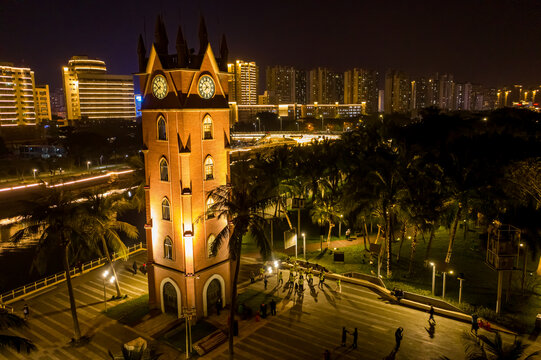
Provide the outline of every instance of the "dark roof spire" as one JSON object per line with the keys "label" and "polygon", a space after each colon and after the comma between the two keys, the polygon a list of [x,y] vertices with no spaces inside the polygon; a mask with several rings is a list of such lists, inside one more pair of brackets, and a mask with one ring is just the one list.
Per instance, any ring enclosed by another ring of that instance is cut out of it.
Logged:
{"label": "dark roof spire", "polygon": [[220,47],[220,70],[225,71],[227,71],[228,51],[228,48],[225,33],[224,33],[221,40]]}
{"label": "dark roof spire", "polygon": [[137,51],[139,64],[139,70],[140,72],[144,72],[146,67],[146,50],[143,39],[142,34],[140,34],[138,41]]}
{"label": "dark roof spire", "polygon": [[201,55],[205,53],[208,43],[208,34],[205,22],[203,15],[200,16],[199,31],[199,40],[200,42],[199,55]]}
{"label": "dark roof spire", "polygon": [[187,42],[184,38],[183,35],[181,26],[179,24],[176,41],[176,46],[178,62],[178,67],[182,68],[187,66],[188,64],[189,56]]}
{"label": "dark roof spire", "polygon": [[166,29],[161,15],[158,15],[155,28],[155,44],[156,50],[159,54],[168,55],[168,41]]}

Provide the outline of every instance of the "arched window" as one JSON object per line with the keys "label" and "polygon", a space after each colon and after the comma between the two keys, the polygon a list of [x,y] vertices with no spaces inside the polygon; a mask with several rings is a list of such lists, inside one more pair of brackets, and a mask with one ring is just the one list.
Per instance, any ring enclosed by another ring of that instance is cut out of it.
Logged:
{"label": "arched window", "polygon": [[207,253],[209,258],[213,257],[216,255],[212,253],[212,246],[216,237],[214,236],[216,235],[212,234],[208,237],[207,242]]}
{"label": "arched window", "polygon": [[165,220],[170,220],[170,204],[167,198],[164,198],[162,202],[162,219]]}
{"label": "arched window", "polygon": [[214,179],[213,173],[214,171],[214,162],[211,156],[207,156],[204,163],[205,171],[205,180],[210,180]]}
{"label": "arched window", "polygon": [[166,159],[164,158],[163,157],[160,161],[159,166],[160,164],[160,180],[163,181],[169,181],[168,170],[168,164]]}
{"label": "arched window", "polygon": [[157,123],[157,130],[158,140],[167,140],[167,133],[166,126],[166,122],[164,118],[160,116]]}
{"label": "arched window", "polygon": [[169,259],[173,259],[173,247],[172,240],[167,236],[164,241],[164,258]]}
{"label": "arched window", "polygon": [[210,196],[207,200],[206,207],[206,217],[207,219],[214,218],[215,214],[214,213],[211,209],[215,202],[213,198],[211,197]]}
{"label": "arched window", "polygon": [[209,116],[211,115],[208,115],[204,118],[203,123],[203,138],[204,140],[213,138],[213,122],[211,117]]}

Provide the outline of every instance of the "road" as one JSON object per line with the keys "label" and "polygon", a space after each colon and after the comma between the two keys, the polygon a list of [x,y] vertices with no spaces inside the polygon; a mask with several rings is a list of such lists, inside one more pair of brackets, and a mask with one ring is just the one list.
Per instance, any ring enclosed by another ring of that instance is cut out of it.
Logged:
{"label": "road", "polygon": [[[21,354],[7,348],[0,351],[0,359],[81,360],[108,359],[107,350],[118,353],[122,344],[140,336],[134,330],[101,314],[104,309],[102,273],[101,268],[73,279],[74,290],[78,311],[77,311],[82,334],[91,336],[91,341],[86,345],[79,347],[73,347],[68,344],[73,336],[73,325],[65,282],[43,291],[35,295],[29,295],[25,300],[10,304],[20,316],[24,305],[28,304],[30,310],[29,327],[25,329],[9,329],[7,333],[28,338],[32,340],[38,348],[38,351],[29,355]],[[131,298],[135,298],[148,292],[147,277],[139,273],[134,276],[130,269],[134,259],[140,264],[146,261],[146,251],[136,254],[126,262],[117,262],[115,267],[119,278],[122,291]],[[114,287],[108,284],[108,296],[113,295]]]}
{"label": "road", "polygon": [[[324,350],[331,351],[332,359],[383,359],[391,354],[395,344],[394,332],[399,327],[404,327],[404,338],[395,359],[437,359],[443,355],[451,359],[464,359],[462,332],[471,330],[468,324],[435,315],[436,329],[434,338],[430,338],[428,332],[428,314],[412,309],[383,301],[377,294],[360,286],[342,283],[342,293],[335,291],[336,285],[335,281],[328,281],[323,291],[315,286],[315,294],[306,289],[304,298],[297,298],[281,288],[273,288],[277,279],[274,276],[269,284],[268,294],[274,293],[284,298],[278,305],[278,316],[262,320],[264,324],[251,334],[250,326],[241,326],[241,338],[235,346],[235,359],[322,359]],[[358,349],[351,349],[352,338],[349,334],[346,347],[340,347],[341,331],[343,325],[351,332],[356,326],[359,332]],[[211,354],[210,358],[228,360],[227,350],[220,348],[218,354]],[[262,282],[250,285],[250,288],[264,292]],[[540,343],[535,343],[528,352],[541,349]],[[513,339],[506,336],[504,340],[509,342]],[[483,331],[479,331],[485,335],[493,336]]]}

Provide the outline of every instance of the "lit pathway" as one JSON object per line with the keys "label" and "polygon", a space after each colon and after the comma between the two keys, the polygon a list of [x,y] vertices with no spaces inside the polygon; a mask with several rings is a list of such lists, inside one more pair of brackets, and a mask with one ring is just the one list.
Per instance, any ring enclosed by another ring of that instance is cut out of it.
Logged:
{"label": "lit pathway", "polygon": [[[278,289],[280,297],[285,297],[277,307],[278,316],[268,318],[254,331],[250,329],[255,323],[251,326],[241,325],[241,337],[235,345],[235,359],[245,360],[266,359],[322,359],[325,349],[331,350],[332,359],[383,359],[391,353],[395,345],[394,332],[399,326],[404,328],[404,338],[395,359],[436,359],[443,355],[453,359],[464,359],[464,349],[461,337],[463,331],[469,331],[470,325],[435,315],[437,323],[435,337],[431,339],[426,331],[428,314],[416,310],[385,302],[376,294],[366,288],[350,284],[342,284],[342,294],[335,292],[336,282],[327,280],[327,286],[324,291],[316,287],[316,298],[310,294],[310,290],[305,290],[304,300],[296,300],[294,295],[288,298],[282,288]],[[356,326],[359,332],[358,349],[351,349],[352,337],[348,334],[347,347],[340,347],[341,331],[343,325],[350,331]],[[224,345],[205,358],[228,359],[227,345]],[[261,281],[249,287],[263,292]],[[269,284],[268,292],[272,292],[276,281],[274,276]],[[540,349],[537,342],[527,353]],[[512,342],[512,337],[505,336],[503,341]],[[289,272],[285,271],[285,280]]]}
{"label": "lit pathway", "polygon": [[[25,329],[8,329],[8,333],[32,339],[39,350],[29,355],[6,349],[0,351],[0,359],[77,359],[81,360],[104,359],[109,358],[106,351],[110,350],[114,353],[119,353],[121,344],[140,336],[130,328],[119,323],[105,316],[101,313],[104,309],[103,296],[103,283],[101,277],[104,268],[100,268],[73,279],[74,291],[77,304],[77,311],[82,334],[92,335],[91,341],[86,345],[79,347],[73,347],[68,344],[73,336],[73,325],[65,282],[37,294],[28,296],[25,300],[30,309],[29,328]],[[146,259],[146,250],[133,256],[126,262],[119,261],[115,267],[120,280],[121,290],[132,299],[148,292],[147,283],[147,277],[139,272],[134,276],[130,269],[135,258],[140,266]],[[16,312],[21,315],[25,301],[19,301],[10,305],[14,307]],[[114,286],[108,284],[108,297],[114,294]],[[114,306],[117,302],[112,302],[107,306]]]}

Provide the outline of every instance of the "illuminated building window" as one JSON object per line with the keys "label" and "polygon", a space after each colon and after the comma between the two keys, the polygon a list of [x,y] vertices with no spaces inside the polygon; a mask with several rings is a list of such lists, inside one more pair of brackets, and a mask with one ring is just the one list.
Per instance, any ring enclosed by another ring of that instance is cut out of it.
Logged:
{"label": "illuminated building window", "polygon": [[173,259],[173,247],[172,240],[167,236],[164,241],[164,258],[169,259]]}
{"label": "illuminated building window", "polygon": [[168,172],[168,164],[166,159],[164,158],[163,157],[160,161],[160,180],[163,181],[169,181]]}
{"label": "illuminated building window", "polygon": [[167,140],[167,134],[166,127],[166,123],[164,118],[160,116],[157,123],[158,140]]}
{"label": "illuminated building window", "polygon": [[207,200],[206,207],[206,218],[209,219],[214,218],[215,216],[214,212],[212,208],[212,207],[215,203],[214,199],[211,197],[210,196]]}
{"label": "illuminated building window", "polygon": [[165,220],[170,220],[170,204],[167,198],[164,198],[162,202],[162,219]]}
{"label": "illuminated building window", "polygon": [[207,253],[209,258],[213,257],[216,255],[212,253],[212,246],[216,237],[214,237],[216,236],[212,234],[208,237],[207,242]]}
{"label": "illuminated building window", "polygon": [[213,174],[214,168],[214,164],[213,160],[211,156],[207,156],[204,163],[205,171],[205,180],[210,180],[214,179]]}
{"label": "illuminated building window", "polygon": [[203,138],[204,140],[213,138],[212,134],[213,130],[213,123],[212,118],[208,115],[204,118],[203,125]]}

